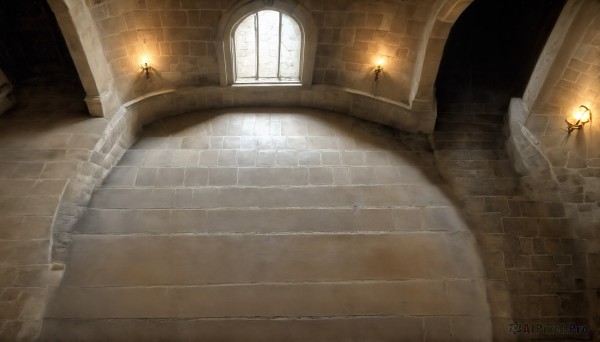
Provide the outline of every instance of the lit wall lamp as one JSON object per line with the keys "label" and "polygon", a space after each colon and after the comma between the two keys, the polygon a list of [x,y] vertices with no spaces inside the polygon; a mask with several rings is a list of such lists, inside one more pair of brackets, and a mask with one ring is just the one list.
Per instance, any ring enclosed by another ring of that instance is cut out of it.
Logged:
{"label": "lit wall lamp", "polygon": [[374,81],[377,83],[383,71],[383,65],[384,63],[383,58],[378,58],[376,67],[374,71]]}
{"label": "lit wall lamp", "polygon": [[575,130],[581,129],[584,125],[584,124],[588,123],[591,119],[592,114],[589,108],[582,104],[578,109],[572,116],[571,118],[565,120],[567,127],[566,131],[570,134]]}
{"label": "lit wall lamp", "polygon": [[142,58],[141,69],[144,73],[145,71],[146,79],[149,79],[150,75],[151,66],[148,57],[144,55]]}

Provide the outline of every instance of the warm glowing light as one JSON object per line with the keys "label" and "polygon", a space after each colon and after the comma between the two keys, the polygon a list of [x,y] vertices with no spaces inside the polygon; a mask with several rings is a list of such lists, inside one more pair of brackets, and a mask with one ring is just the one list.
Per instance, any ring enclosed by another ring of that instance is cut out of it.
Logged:
{"label": "warm glowing light", "polygon": [[582,105],[578,109],[573,115],[573,118],[577,121],[581,122],[582,123],[586,123],[590,121],[590,111],[587,107]]}
{"label": "warm glowing light", "polygon": [[585,124],[591,121],[591,112],[589,108],[584,105],[581,105],[576,112],[573,113],[572,118],[566,119],[567,128],[566,131],[570,134],[575,130],[582,129]]}
{"label": "warm glowing light", "polygon": [[150,72],[151,68],[148,56],[144,55],[143,54],[142,59],[141,70],[145,73],[146,79],[149,79],[150,75]]}
{"label": "warm glowing light", "polygon": [[385,61],[381,58],[378,58],[377,61],[377,66],[383,66],[384,62]]}

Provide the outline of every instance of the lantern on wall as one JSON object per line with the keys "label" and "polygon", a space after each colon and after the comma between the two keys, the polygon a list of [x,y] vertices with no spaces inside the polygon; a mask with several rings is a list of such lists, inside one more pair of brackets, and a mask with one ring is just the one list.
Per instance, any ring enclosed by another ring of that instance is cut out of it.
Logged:
{"label": "lantern on wall", "polygon": [[147,80],[148,78],[149,80],[151,67],[150,62],[148,56],[144,55],[142,58],[140,69],[145,73],[146,77]]}
{"label": "lantern on wall", "polygon": [[567,127],[566,131],[570,135],[574,130],[578,130],[582,128],[585,124],[591,121],[592,114],[589,108],[585,105],[581,105],[575,113],[569,118],[565,120]]}
{"label": "lantern on wall", "polygon": [[377,83],[383,71],[383,67],[385,63],[385,59],[381,56],[377,57],[376,66],[374,70],[374,81]]}

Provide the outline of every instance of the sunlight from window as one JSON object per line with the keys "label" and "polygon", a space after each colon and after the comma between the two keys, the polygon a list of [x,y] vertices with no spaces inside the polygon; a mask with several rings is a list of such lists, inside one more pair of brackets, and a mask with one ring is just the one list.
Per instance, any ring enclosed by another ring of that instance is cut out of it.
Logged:
{"label": "sunlight from window", "polygon": [[300,65],[302,45],[302,34],[298,23],[287,15],[277,11],[265,10],[252,14],[240,22],[234,32],[235,66],[236,83],[300,82]]}

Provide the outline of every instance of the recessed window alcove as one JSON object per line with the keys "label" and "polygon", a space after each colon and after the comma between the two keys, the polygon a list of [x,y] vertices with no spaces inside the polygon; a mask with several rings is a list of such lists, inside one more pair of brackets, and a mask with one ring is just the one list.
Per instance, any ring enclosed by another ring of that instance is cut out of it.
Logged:
{"label": "recessed window alcove", "polygon": [[311,14],[299,3],[289,0],[271,3],[258,1],[252,2],[240,2],[224,13],[219,25],[217,37],[219,44],[217,49],[221,74],[221,85],[250,85],[279,84],[311,86],[312,81],[316,44],[316,38],[317,28]]}
{"label": "recessed window alcove", "polygon": [[302,41],[302,31],[298,23],[289,16],[281,12],[269,10],[262,10],[248,16],[240,22],[234,30],[233,37],[233,44],[235,64],[235,83],[248,83],[257,82],[261,83],[284,82],[300,82],[300,76]]}

